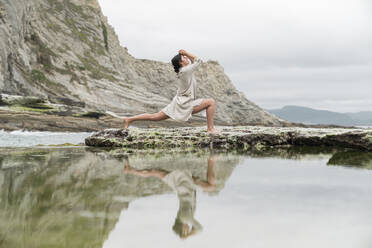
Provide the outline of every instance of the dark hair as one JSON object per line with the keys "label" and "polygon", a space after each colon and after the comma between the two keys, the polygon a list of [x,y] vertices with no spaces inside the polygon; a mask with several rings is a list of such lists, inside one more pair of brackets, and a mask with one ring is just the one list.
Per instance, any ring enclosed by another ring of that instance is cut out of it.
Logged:
{"label": "dark hair", "polygon": [[171,61],[173,66],[176,73],[178,73],[180,68],[181,68],[180,61],[181,63],[181,56],[182,55],[178,54],[177,55],[173,57]]}

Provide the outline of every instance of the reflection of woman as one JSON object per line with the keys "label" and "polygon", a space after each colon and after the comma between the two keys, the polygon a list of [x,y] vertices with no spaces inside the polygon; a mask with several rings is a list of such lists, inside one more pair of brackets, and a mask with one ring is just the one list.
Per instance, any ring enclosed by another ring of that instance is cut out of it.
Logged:
{"label": "reflection of woman", "polygon": [[130,167],[128,161],[126,161],[124,171],[127,173],[147,177],[156,177],[162,180],[176,192],[179,200],[179,209],[172,229],[183,239],[199,232],[202,230],[202,226],[194,217],[196,205],[196,185],[200,186],[205,191],[211,192],[216,190],[214,171],[214,157],[208,158],[207,182],[203,181],[198,178],[192,176],[191,172],[186,170],[177,170],[170,172],[155,169],[147,170],[137,170]]}

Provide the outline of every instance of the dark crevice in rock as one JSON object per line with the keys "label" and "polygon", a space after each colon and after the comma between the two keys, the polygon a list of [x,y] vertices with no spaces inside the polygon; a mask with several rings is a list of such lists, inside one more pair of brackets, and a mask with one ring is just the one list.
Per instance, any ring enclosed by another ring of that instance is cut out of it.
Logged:
{"label": "dark crevice in rock", "polygon": [[13,73],[13,57],[12,53],[9,53],[7,57],[7,62],[8,76],[9,74],[8,79],[10,81],[12,81],[14,76]]}

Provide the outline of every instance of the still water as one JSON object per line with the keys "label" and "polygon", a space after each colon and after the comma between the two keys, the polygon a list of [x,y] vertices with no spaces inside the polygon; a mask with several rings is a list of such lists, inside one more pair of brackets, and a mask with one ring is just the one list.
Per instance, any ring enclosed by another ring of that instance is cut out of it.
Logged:
{"label": "still water", "polygon": [[208,150],[189,152],[155,151],[129,154],[122,150],[106,150],[81,147],[31,148],[0,148],[0,247],[8,248],[71,247],[223,247],[339,247],[367,248],[372,246],[372,169],[372,154],[352,151],[341,151],[318,149],[279,149],[245,153],[229,152],[219,153]]}

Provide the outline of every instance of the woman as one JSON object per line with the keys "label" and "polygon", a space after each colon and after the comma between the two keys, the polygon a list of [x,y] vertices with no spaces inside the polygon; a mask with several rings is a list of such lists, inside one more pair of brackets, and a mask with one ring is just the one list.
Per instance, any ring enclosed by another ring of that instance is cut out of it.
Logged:
{"label": "woman", "polygon": [[[213,123],[216,104],[212,98],[204,99],[200,98],[196,99],[196,82],[194,74],[196,70],[202,63],[201,59],[181,49],[177,55],[172,60],[172,64],[177,75],[177,78],[179,82],[177,93],[170,104],[169,104],[157,113],[151,114],[143,114],[124,118],[124,128],[128,128],[133,121],[142,120],[147,120],[158,121],[170,118],[179,121],[186,121],[194,114],[206,109],[207,117],[207,133],[219,133],[214,127]],[[190,65],[189,59],[191,63]]]}

